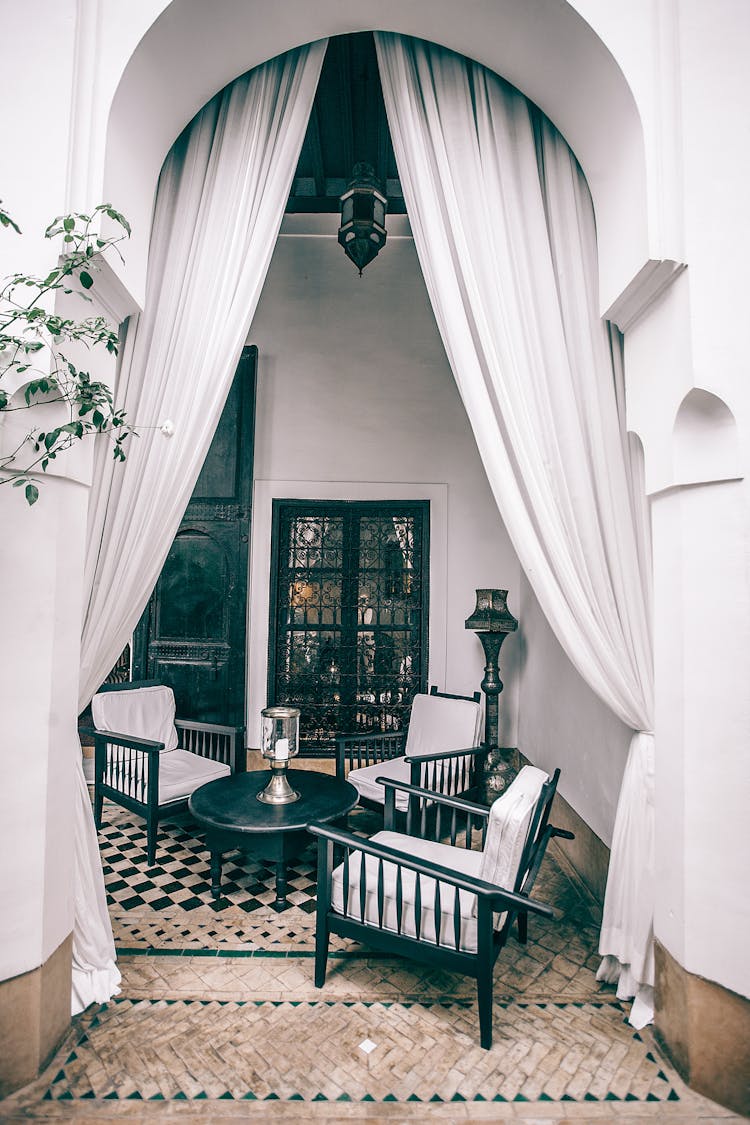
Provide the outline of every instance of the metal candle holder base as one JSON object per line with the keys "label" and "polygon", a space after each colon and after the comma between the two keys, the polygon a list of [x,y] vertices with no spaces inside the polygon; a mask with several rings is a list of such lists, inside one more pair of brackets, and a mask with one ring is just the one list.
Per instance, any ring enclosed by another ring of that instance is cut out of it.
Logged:
{"label": "metal candle holder base", "polygon": [[293,789],[289,783],[287,776],[288,761],[271,763],[271,779],[265,788],[257,794],[257,799],[264,803],[276,805],[291,803],[300,799],[300,793]]}

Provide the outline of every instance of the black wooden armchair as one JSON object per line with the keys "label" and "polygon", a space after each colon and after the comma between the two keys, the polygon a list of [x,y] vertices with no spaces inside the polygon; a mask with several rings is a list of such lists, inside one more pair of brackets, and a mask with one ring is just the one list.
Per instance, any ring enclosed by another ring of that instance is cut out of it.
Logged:
{"label": "black wooden armchair", "polygon": [[[360,806],[383,811],[385,796],[381,776],[393,781],[403,782],[452,795],[465,794],[475,786],[486,749],[481,743],[481,722],[480,693],[464,696],[441,693],[433,686],[428,694],[417,694],[413,700],[408,728],[404,731],[338,735],[336,739],[336,769],[338,779],[347,780],[357,788]],[[398,788],[396,799],[397,812],[405,812],[408,801],[406,791]]]}
{"label": "black wooden armchair", "polygon": [[[312,824],[309,829],[318,837],[318,868],[315,985],[324,985],[330,933],[352,938],[391,954],[399,954],[473,977],[477,982],[481,1047],[492,1047],[493,967],[516,922],[519,942],[526,942],[528,914],[555,917],[554,908],[529,897],[550,837],[573,835],[550,825],[549,816],[560,770],[551,777],[528,765],[490,809],[457,797],[443,796],[411,785],[386,781],[385,829],[368,840],[324,824]],[[398,791],[410,796],[404,833],[393,831]],[[478,828],[483,850],[472,850],[472,837]]]}
{"label": "black wooden armchair", "polygon": [[187,808],[188,796],[201,785],[247,768],[242,728],[175,719],[175,707],[172,689],[151,680],[134,683],[104,685],[91,702],[95,728],[85,732],[94,736],[95,748],[94,783],[94,813],[97,829],[101,829],[104,798],[112,801],[143,817],[146,821],[148,865],[155,864],[158,823],[163,819]]}

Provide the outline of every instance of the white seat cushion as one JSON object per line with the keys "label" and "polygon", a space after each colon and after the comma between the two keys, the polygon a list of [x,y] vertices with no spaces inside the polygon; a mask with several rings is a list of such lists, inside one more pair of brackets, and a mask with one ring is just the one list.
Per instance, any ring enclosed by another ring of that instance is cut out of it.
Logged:
{"label": "white seat cushion", "polygon": [[229,765],[211,760],[181,749],[176,749],[167,753],[161,753],[159,760],[159,806],[187,797],[197,788],[211,781],[230,775],[231,771]]}
{"label": "white seat cushion", "polygon": [[164,684],[145,687],[97,693],[92,700],[92,716],[97,729],[123,735],[136,737],[164,743],[164,753],[178,748],[179,741],[175,725],[175,701],[172,689]]}
{"label": "white seat cushion", "polygon": [[[373,765],[350,770],[346,778],[356,789],[361,797],[382,804],[386,801],[384,787],[375,780],[380,776],[385,776],[392,780],[409,783],[410,779],[410,766],[402,756]],[[400,811],[406,811],[408,804],[408,795],[401,791],[396,790],[396,808]]]}
{"label": "white seat cushion", "polygon": [[[396,832],[382,831],[372,836],[372,841],[401,851],[414,858],[425,859],[454,871],[477,877],[482,857],[480,852],[420,839]],[[477,947],[475,895],[461,890],[459,896],[460,927],[459,948],[467,952],[475,952]],[[416,873],[402,868],[402,894],[403,908],[401,933],[416,938]],[[383,865],[384,893],[383,929],[398,933],[396,899],[397,865],[386,861]],[[421,927],[420,938],[434,944],[436,932],[434,904],[435,880],[424,876],[420,878],[421,906]],[[455,923],[454,919],[455,887],[441,883],[440,919],[439,928],[441,945],[455,948]],[[365,859],[366,895],[364,920],[378,927],[378,858],[367,855]],[[359,921],[363,920],[360,905],[360,885],[363,853],[354,853],[349,864],[348,915]],[[339,914],[343,914],[343,863],[334,870],[332,877],[332,909]]]}

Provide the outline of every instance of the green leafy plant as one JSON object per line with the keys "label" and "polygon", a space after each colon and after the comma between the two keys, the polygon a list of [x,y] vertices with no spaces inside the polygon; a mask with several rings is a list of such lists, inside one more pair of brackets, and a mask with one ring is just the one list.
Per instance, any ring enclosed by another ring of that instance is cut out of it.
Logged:
{"label": "green leafy plant", "polygon": [[[62,240],[63,252],[56,267],[43,278],[17,273],[6,278],[0,288],[0,425],[4,415],[52,403],[65,404],[65,421],[46,430],[33,423],[23,436],[10,442],[13,448],[0,453],[0,483],[23,489],[29,506],[39,499],[39,486],[30,478],[32,474],[38,479],[58,457],[77,442],[100,432],[112,435],[114,459],[125,461],[124,441],[133,433],[122,410],[116,410],[109,387],[76,365],[65,351],[70,342],[92,348],[99,347],[116,356],[118,337],[104,317],[80,319],[62,317],[54,311],[56,293],[84,293],[94,287],[97,259],[113,248],[119,255],[118,244],[130,235],[129,223],[109,204],[99,204],[91,214],[75,213],[57,217],[46,229],[45,238]],[[103,237],[97,231],[104,215],[113,221],[117,228],[111,236]],[[11,217],[0,205],[0,226],[22,233]]]}

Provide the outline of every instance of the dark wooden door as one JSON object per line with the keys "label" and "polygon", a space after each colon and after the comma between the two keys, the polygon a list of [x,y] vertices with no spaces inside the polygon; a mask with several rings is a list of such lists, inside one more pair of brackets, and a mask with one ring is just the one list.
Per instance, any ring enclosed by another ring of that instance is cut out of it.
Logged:
{"label": "dark wooden door", "polygon": [[171,685],[175,693],[178,717],[237,725],[245,723],[245,667],[248,551],[251,513],[254,415],[257,348],[245,347],[213,440],[185,514],[148,605],[134,636],[133,679],[156,679]]}

